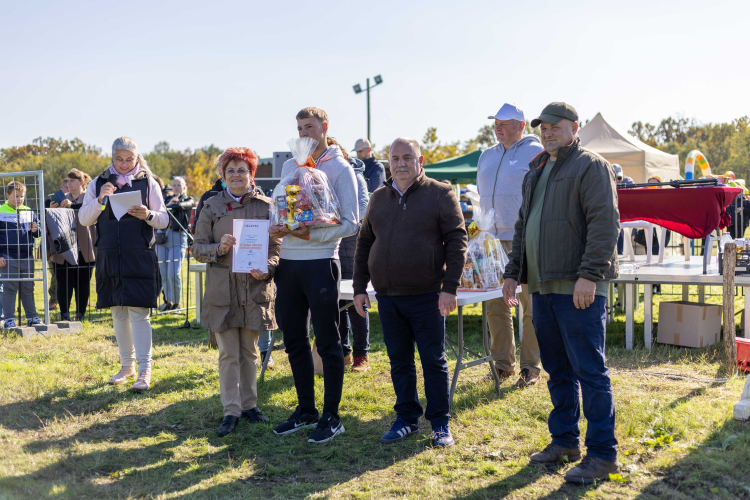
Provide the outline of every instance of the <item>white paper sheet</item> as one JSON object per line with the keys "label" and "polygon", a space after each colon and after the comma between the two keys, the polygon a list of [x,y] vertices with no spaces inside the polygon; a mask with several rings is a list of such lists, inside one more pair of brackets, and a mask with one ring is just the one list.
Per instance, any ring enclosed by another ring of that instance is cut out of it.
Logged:
{"label": "white paper sheet", "polygon": [[256,269],[264,273],[268,273],[269,220],[247,219],[237,219],[233,221],[233,235],[236,239],[236,243],[233,248],[233,256],[232,271],[236,273],[249,273],[252,269]]}
{"label": "white paper sheet", "polygon": [[134,206],[138,206],[142,205],[141,191],[133,191],[131,192],[113,194],[108,197],[108,202],[111,206],[113,212],[118,221],[126,214],[128,210]]}

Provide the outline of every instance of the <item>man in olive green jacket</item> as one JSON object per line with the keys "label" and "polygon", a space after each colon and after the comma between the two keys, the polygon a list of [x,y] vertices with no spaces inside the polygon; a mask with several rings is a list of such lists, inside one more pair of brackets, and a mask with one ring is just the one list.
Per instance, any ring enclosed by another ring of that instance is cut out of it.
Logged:
{"label": "man in olive green jacket", "polygon": [[564,103],[552,103],[543,110],[539,118],[531,121],[531,127],[539,126],[545,151],[532,160],[523,184],[523,197],[508,263],[504,275],[503,296],[509,306],[516,306],[515,290],[518,282],[526,282],[532,298],[532,317],[540,349],[542,365],[549,375],[548,387],[554,408],[548,420],[552,441],[544,451],[531,455],[531,462],[543,464],[557,463],[564,456],[571,462],[581,459],[579,420],[580,416],[579,389],[583,397],[583,411],[588,423],[586,438],[587,453],[581,464],[567,471],[565,479],[572,482],[590,483],[607,478],[618,469],[614,401],[604,351],[608,280],[618,277],[616,245],[619,231],[619,218],[614,169],[603,157],[581,147],[578,136],[578,115],[573,107]]}

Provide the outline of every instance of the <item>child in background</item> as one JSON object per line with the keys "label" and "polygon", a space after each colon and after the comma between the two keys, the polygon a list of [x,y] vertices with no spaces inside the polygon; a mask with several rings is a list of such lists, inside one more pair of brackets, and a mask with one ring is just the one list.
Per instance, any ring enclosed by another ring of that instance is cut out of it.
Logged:
{"label": "child in background", "polygon": [[[32,278],[34,274],[34,238],[40,236],[37,214],[28,207],[23,205],[27,187],[21,182],[13,181],[6,186],[6,202],[0,208],[0,266],[4,278]],[[3,286],[2,301],[6,319],[5,324],[5,329],[16,328],[14,312],[17,289],[21,290],[21,299],[27,318],[27,326],[41,324],[36,311],[34,300],[34,281],[4,281]]]}

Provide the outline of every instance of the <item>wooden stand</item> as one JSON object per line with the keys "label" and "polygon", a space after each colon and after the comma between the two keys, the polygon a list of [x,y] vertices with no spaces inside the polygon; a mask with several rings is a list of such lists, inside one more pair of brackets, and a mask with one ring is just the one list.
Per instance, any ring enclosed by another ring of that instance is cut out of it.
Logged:
{"label": "wooden stand", "polygon": [[726,375],[732,377],[737,372],[737,356],[735,336],[734,297],[734,285],[736,257],[736,245],[732,242],[726,244],[724,248],[723,263],[724,267],[723,280],[723,339],[725,354],[724,366]]}

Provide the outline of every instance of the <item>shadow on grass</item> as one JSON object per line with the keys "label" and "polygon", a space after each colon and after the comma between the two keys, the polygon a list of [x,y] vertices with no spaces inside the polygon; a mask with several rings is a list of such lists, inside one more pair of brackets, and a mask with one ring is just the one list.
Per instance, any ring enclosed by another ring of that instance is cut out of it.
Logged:
{"label": "shadow on grass", "polygon": [[388,446],[377,443],[380,435],[390,422],[390,414],[378,420],[363,421],[350,413],[341,416],[347,432],[326,445],[307,444],[309,429],[287,436],[276,436],[271,431],[272,427],[288,417],[292,410],[275,402],[276,393],[293,385],[291,375],[278,374],[260,386],[258,405],[271,419],[271,425],[253,425],[242,419],[236,432],[222,439],[215,435],[224,413],[218,394],[179,401],[149,413],[144,413],[142,400],[161,392],[182,392],[188,395],[216,371],[212,366],[201,372],[157,380],[149,393],[134,394],[120,387],[96,385],[76,391],[61,390],[38,399],[0,407],[0,423],[7,429],[15,431],[39,431],[62,420],[69,429],[80,416],[80,426],[60,439],[46,437],[58,433],[53,431],[24,445],[23,449],[30,457],[54,455],[60,459],[30,473],[0,478],[0,497],[23,497],[44,496],[56,485],[65,485],[64,497],[97,498],[126,496],[147,497],[165,494],[210,497],[257,495],[280,498],[304,497],[358,477],[369,471],[384,469],[420,453],[430,446],[430,434],[425,432],[406,442]]}
{"label": "shadow on grass", "polygon": [[[386,447],[377,443],[376,436],[369,436],[368,453],[364,454],[360,446],[362,433],[356,431],[365,424],[350,415],[342,418],[348,432],[323,446],[306,443],[309,430],[286,436],[272,435],[272,425],[254,425],[242,420],[236,432],[222,439],[215,435],[222,414],[218,395],[210,398],[179,402],[149,415],[126,415],[104,424],[94,424],[65,439],[35,441],[24,448],[34,454],[53,449],[62,459],[28,474],[0,479],[0,492],[25,496],[47,490],[56,482],[68,484],[69,494],[74,497],[101,498],[119,496],[149,496],[185,492],[185,496],[222,497],[233,492],[252,495],[262,491],[264,497],[287,498],[305,496],[353,479],[368,471],[384,469],[398,461],[410,458],[426,448],[425,439],[416,439],[407,444]],[[290,409],[258,402],[275,424]],[[225,483],[214,476],[228,474]],[[235,473],[235,467],[246,464],[242,471]],[[208,483],[194,491],[188,491],[202,483]]]}
{"label": "shadow on grass", "polygon": [[[701,445],[694,448],[682,459],[675,464],[664,469],[655,471],[656,479],[647,486],[637,498],[641,500],[650,500],[668,498],[677,500],[718,498],[735,499],[750,499],[750,477],[747,472],[750,468],[750,421],[737,421],[730,418],[711,434]],[[685,401],[686,396],[675,401],[674,407]]]}
{"label": "shadow on grass", "polygon": [[192,391],[204,385],[210,380],[218,376],[214,367],[206,367],[201,371],[186,375],[155,379],[151,388],[147,393],[137,394],[127,389],[128,383],[121,386],[110,386],[105,382],[86,386],[79,390],[72,390],[64,387],[36,399],[16,402],[0,406],[0,424],[9,429],[17,431],[38,430],[44,426],[43,420],[61,420],[109,410],[112,405],[125,401],[135,404],[140,400],[161,393]]}

